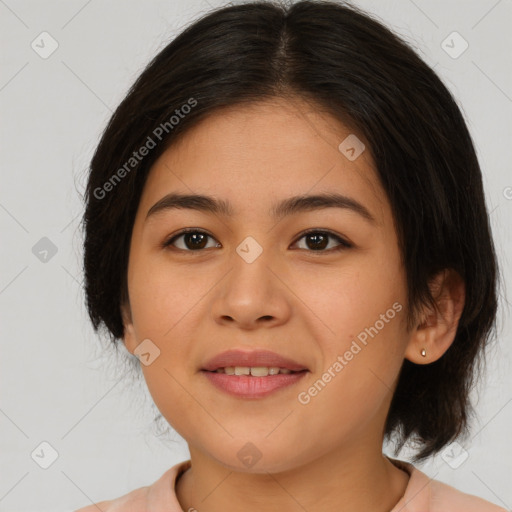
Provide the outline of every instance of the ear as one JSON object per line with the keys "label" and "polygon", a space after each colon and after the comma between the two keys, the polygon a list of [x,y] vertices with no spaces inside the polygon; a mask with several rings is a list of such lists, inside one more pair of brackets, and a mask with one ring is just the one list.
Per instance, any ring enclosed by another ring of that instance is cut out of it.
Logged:
{"label": "ear", "polygon": [[[429,286],[437,307],[433,309],[425,306],[416,325],[412,330],[405,354],[405,358],[416,364],[428,364],[437,360],[448,350],[455,338],[459,320],[462,313],[465,301],[465,284],[460,275],[454,269],[445,269],[437,274],[430,282]],[[425,357],[421,355],[422,348],[427,352]]]}
{"label": "ear", "polygon": [[134,351],[138,344],[136,336],[132,318],[131,309],[129,304],[130,303],[126,302],[121,305],[121,312],[124,328],[123,342],[127,350],[133,355]]}

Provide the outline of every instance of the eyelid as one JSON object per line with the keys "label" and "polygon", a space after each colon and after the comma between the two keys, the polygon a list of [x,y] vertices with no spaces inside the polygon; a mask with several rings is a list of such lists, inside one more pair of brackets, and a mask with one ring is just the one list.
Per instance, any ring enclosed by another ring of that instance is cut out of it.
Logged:
{"label": "eyelid", "polygon": [[[219,244],[215,237],[208,232],[200,228],[183,228],[177,232],[172,234],[168,237],[162,242],[161,247],[164,249],[168,248],[169,246],[172,247],[172,243],[179,237],[188,233],[199,233],[207,236],[213,239]],[[200,251],[187,250],[174,247],[175,250],[186,252],[191,252],[189,253],[195,252],[199,253]]]}
{"label": "eyelid", "polygon": [[328,229],[324,228],[309,228],[298,235],[293,245],[295,245],[300,239],[309,234],[325,234],[337,240],[341,244],[337,247],[327,250],[317,251],[310,250],[306,252],[319,253],[329,253],[334,252],[337,250],[352,248],[355,246],[346,239],[340,235]]}
{"label": "eyelid", "polygon": [[[355,246],[352,243],[348,241],[340,235],[326,228],[310,228],[298,234],[292,245],[294,245],[301,239],[309,234],[325,234],[339,242],[339,246],[326,250],[321,250],[317,251],[311,250],[306,250],[306,252],[317,253],[331,253],[340,250],[352,248]],[[213,239],[219,243],[213,235],[200,228],[183,228],[183,229],[167,237],[162,244],[162,248],[172,247],[172,243],[179,237],[188,233],[198,233],[203,234]],[[196,252],[198,253],[204,251],[204,249],[195,251],[177,248],[175,247],[176,250],[186,252]]]}

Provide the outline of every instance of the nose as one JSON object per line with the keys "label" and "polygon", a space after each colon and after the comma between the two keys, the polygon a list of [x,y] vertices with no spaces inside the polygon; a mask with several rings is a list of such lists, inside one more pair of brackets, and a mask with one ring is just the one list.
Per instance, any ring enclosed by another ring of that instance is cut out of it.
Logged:
{"label": "nose", "polygon": [[243,330],[252,330],[262,326],[271,327],[279,325],[289,320],[291,310],[290,299],[290,292],[285,284],[285,276],[269,260],[264,250],[255,260],[245,259],[237,253],[232,258],[233,262],[231,269],[217,287],[213,297],[212,312],[215,322],[222,324],[232,324]]}

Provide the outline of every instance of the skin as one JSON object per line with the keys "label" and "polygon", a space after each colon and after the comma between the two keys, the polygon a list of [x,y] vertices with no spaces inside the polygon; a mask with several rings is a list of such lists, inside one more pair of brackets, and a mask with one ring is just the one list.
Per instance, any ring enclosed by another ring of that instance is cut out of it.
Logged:
{"label": "skin", "polygon": [[[410,477],[382,455],[384,424],[403,359],[425,365],[441,357],[452,343],[464,301],[464,283],[450,270],[439,274],[433,284],[440,310],[425,309],[412,330],[406,328],[407,289],[390,205],[379,183],[370,151],[365,150],[355,161],[349,161],[337,147],[353,130],[300,99],[275,99],[249,106],[232,107],[207,117],[160,157],[151,170],[141,198],[132,233],[128,270],[129,303],[122,307],[125,324],[125,346],[133,354],[142,340],[149,338],[161,353],[150,365],[140,365],[151,394],[162,415],[188,443],[193,466],[177,481],[176,492],[182,509],[266,511],[390,511],[404,493]],[[269,349],[298,361],[311,370],[300,383],[255,400],[232,397],[212,386],[199,370],[207,359],[230,348]],[[277,222],[269,214],[270,205],[291,195],[340,192],[362,203],[377,220],[374,225],[352,210],[332,208],[296,213]],[[308,389],[349,347],[358,334],[378,320],[396,302],[404,306],[306,406],[298,402],[297,394]],[[145,220],[149,208],[169,192],[200,193],[231,201],[236,216],[231,217],[187,209],[167,210]],[[340,242],[329,237],[329,246],[320,250],[300,232],[310,228],[329,229],[354,246],[333,252]],[[208,231],[207,247],[199,250],[183,236],[164,249],[162,242],[187,226]],[[249,265],[235,250],[248,235],[261,245],[263,253]],[[236,455],[247,442],[252,442],[263,456],[249,469]],[[424,347],[428,357],[419,355]]]}

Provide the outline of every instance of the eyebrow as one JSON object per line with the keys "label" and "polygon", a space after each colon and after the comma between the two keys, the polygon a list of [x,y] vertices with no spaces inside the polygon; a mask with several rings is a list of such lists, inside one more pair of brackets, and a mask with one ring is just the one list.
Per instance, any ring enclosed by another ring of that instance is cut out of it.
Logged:
{"label": "eyebrow", "polygon": [[[376,219],[365,206],[354,199],[337,193],[323,193],[325,194],[293,196],[273,205],[270,210],[270,215],[277,220],[290,215],[302,212],[334,207],[353,211],[372,224],[377,224]],[[190,209],[230,217],[234,217],[234,211],[230,202],[225,200],[215,198],[210,196],[193,194],[169,193],[154,204],[148,211],[145,220],[161,212],[176,209]]]}

